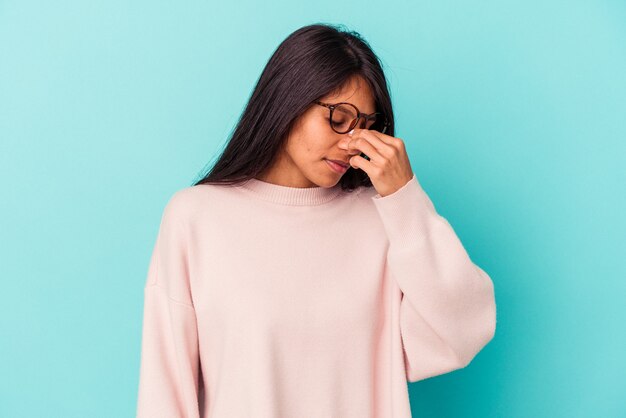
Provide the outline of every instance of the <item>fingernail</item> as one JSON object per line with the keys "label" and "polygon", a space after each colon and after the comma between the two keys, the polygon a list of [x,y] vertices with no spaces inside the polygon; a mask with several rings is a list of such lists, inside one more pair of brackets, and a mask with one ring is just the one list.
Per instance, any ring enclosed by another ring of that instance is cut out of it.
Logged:
{"label": "fingernail", "polygon": [[352,135],[354,131],[354,129],[349,132],[347,133],[350,135]]}

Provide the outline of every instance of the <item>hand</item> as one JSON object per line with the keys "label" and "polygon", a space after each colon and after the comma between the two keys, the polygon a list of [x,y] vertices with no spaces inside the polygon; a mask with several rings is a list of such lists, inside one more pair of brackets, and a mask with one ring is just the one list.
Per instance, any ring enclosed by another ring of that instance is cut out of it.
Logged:
{"label": "hand", "polygon": [[339,148],[350,151],[355,150],[361,151],[369,157],[369,161],[358,154],[349,159],[351,167],[361,169],[367,173],[374,187],[381,197],[392,194],[408,183],[413,178],[413,171],[402,139],[381,133],[377,131],[365,129],[354,129],[349,135],[349,139],[339,142]]}

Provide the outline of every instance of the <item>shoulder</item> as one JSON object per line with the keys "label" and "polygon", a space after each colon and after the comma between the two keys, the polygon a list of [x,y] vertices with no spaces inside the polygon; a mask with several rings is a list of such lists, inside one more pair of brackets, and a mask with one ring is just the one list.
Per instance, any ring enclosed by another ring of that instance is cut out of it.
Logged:
{"label": "shoulder", "polygon": [[196,185],[197,186],[190,186],[179,189],[173,192],[170,196],[166,206],[166,210],[173,213],[181,214],[192,209],[194,205],[196,205],[201,198],[203,191],[201,187]]}
{"label": "shoulder", "polygon": [[195,218],[204,214],[214,212],[213,208],[225,202],[233,192],[230,188],[223,186],[208,184],[200,184],[182,188],[177,190],[171,194],[164,208],[163,216],[172,219],[176,219],[180,222],[187,223]]}

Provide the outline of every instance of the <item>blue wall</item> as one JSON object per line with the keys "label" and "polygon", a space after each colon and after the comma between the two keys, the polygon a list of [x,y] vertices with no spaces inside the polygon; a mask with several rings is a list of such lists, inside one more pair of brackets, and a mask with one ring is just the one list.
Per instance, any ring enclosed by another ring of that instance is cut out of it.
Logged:
{"label": "blue wall", "polygon": [[0,417],[134,417],[138,375],[143,289],[150,254],[164,203],[175,190],[189,185],[223,145],[273,49],[293,30],[314,22],[342,23],[364,35],[381,58],[390,81],[397,121],[396,135],[406,141],[414,171],[440,211],[453,225],[472,258],[490,274],[495,284],[499,316],[496,338],[464,369],[409,385],[415,417],[626,417],[626,347],[625,188],[626,90],[626,3],[619,1],[593,1],[369,2],[341,1],[250,3],[79,1],[40,2],[0,0],[0,170],[3,200],[0,209],[0,276],[2,280],[0,327]]}

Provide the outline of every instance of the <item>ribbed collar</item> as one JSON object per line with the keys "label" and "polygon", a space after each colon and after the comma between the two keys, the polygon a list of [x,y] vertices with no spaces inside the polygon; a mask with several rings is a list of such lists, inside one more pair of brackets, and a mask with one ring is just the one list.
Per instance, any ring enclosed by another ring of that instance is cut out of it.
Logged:
{"label": "ribbed collar", "polygon": [[309,205],[319,205],[330,201],[337,197],[342,191],[341,186],[339,183],[332,187],[328,188],[319,186],[307,188],[290,187],[267,182],[254,178],[252,178],[241,184],[241,187],[253,193],[259,198],[279,204],[298,206]]}

